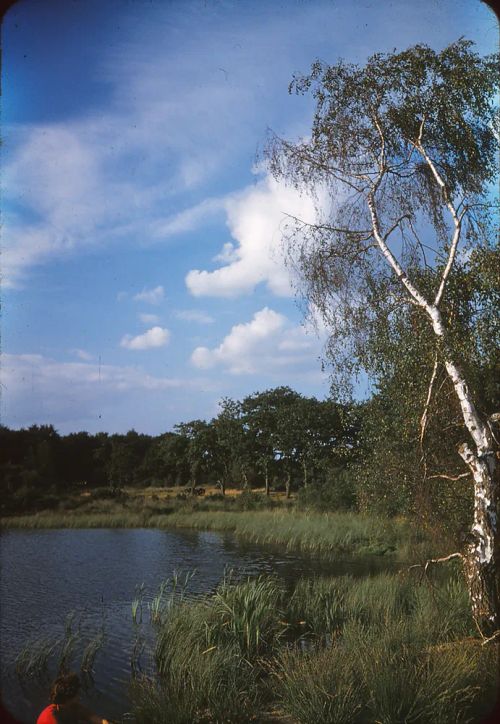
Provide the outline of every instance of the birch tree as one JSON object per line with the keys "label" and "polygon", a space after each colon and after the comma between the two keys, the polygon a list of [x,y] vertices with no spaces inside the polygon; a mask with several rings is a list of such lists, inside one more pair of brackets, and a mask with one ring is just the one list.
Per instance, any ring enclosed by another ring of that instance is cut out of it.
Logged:
{"label": "birch tree", "polygon": [[[459,403],[464,427],[464,440],[457,449],[474,486],[474,509],[470,540],[465,549],[454,555],[462,557],[474,617],[485,637],[500,629],[498,559],[500,551],[497,523],[498,483],[498,414],[478,408],[454,328],[453,316],[446,311],[447,291],[452,276],[475,247],[493,247],[492,229],[494,184],[497,179],[498,122],[495,101],[498,90],[497,57],[479,57],[470,41],[460,39],[439,53],[421,44],[399,53],[376,54],[362,67],[342,62],[330,66],[317,61],[307,76],[293,78],[289,91],[312,94],[316,106],[310,137],[292,142],[275,137],[269,139],[266,154],[272,174],[316,195],[318,210],[317,223],[312,225],[291,217],[284,233],[288,259],[295,267],[303,291],[333,330],[328,349],[337,382],[366,364],[365,340],[376,317],[408,304],[424,317],[434,339],[434,365],[429,371],[429,388],[422,402],[423,432],[439,364],[447,373]],[[423,275],[432,282],[421,284]]]}

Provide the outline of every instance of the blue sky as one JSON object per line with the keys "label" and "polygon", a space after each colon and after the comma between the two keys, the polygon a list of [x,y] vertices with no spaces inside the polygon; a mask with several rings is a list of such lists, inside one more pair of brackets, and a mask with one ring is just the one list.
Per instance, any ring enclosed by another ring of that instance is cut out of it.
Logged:
{"label": "blue sky", "polygon": [[170,429],[177,422],[216,415],[218,402],[224,395],[240,399],[247,394],[281,384],[323,399],[330,388],[319,361],[326,332],[305,328],[280,253],[280,232],[286,212],[313,218],[312,201],[276,184],[256,162],[269,128],[289,138],[307,134],[312,114],[310,100],[287,95],[292,73],[306,72],[316,58],[334,63],[339,57],[362,63],[372,52],[398,50],[421,41],[439,49],[463,35],[476,41],[483,54],[497,49],[498,27],[492,11],[478,0],[365,1],[151,0],[19,0],[3,20],[2,172],[2,423],[14,427],[51,422],[62,434],[76,430],[124,432],[131,428],[154,435]]}

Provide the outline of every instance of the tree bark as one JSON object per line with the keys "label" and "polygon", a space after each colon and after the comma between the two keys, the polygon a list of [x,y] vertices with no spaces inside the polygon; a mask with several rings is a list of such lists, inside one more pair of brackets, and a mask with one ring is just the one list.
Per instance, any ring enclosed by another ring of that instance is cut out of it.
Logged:
{"label": "tree bark", "polygon": [[[500,544],[498,529],[498,468],[497,455],[499,448],[489,424],[482,419],[476,409],[463,372],[445,350],[445,367],[452,382],[460,404],[464,423],[474,443],[474,450],[465,442],[460,447],[458,452],[471,471],[474,483],[474,514],[471,535],[472,540],[466,550],[464,560],[465,574],[470,597],[473,616],[481,632],[488,636],[500,628],[500,588],[499,584]],[[444,341],[445,333],[439,310],[433,305],[431,317],[435,334]]]}
{"label": "tree bark", "polygon": [[[498,492],[498,471],[497,454],[499,447],[487,423],[483,421],[476,409],[463,372],[453,359],[446,345],[446,332],[439,306],[454,259],[460,235],[462,217],[458,215],[450,200],[446,202],[454,222],[455,229],[450,246],[449,256],[434,303],[429,302],[413,284],[385,242],[390,232],[383,235],[380,230],[375,201],[375,193],[384,172],[381,166],[379,177],[367,198],[374,236],[382,253],[413,301],[427,313],[436,336],[443,350],[445,367],[459,401],[464,423],[474,442],[474,451],[466,444],[462,445],[459,452],[471,471],[474,482],[474,518],[471,532],[473,541],[468,547],[465,554],[465,572],[473,616],[480,630],[486,635],[500,628],[500,609],[498,573],[500,560],[500,545],[497,520]],[[440,188],[445,188],[444,183],[423,148],[418,147],[429,165]]]}
{"label": "tree bark", "polygon": [[270,495],[269,476],[268,473],[268,467],[266,463],[265,468],[265,495],[268,496]]}
{"label": "tree bark", "polygon": [[459,453],[472,472],[474,483],[474,515],[471,540],[467,547],[464,560],[465,574],[471,602],[473,615],[479,628],[484,635],[489,636],[500,628],[500,590],[499,583],[500,543],[498,533],[498,468],[495,451],[475,452],[465,443],[459,447]]}
{"label": "tree bark", "polygon": [[292,473],[288,472],[286,478],[285,486],[286,492],[286,498],[288,499],[290,498],[291,490],[291,474]]}

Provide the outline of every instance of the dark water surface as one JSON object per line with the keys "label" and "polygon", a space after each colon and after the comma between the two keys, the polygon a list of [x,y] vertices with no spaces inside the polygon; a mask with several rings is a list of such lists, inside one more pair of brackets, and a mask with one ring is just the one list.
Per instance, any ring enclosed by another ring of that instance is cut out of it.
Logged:
{"label": "dark water surface", "polygon": [[[243,574],[273,573],[290,585],[302,577],[343,574],[364,575],[389,566],[384,560],[358,561],[319,561],[303,556],[241,542],[231,535],[208,532],[131,529],[66,530],[4,531],[0,537],[1,587],[0,628],[0,681],[3,705],[21,722],[34,722],[38,713],[47,704],[47,687],[55,668],[49,668],[46,680],[18,678],[15,667],[16,658],[25,645],[44,636],[54,640],[63,636],[68,615],[73,612],[72,631],[78,634],[74,649],[71,668],[78,671],[83,648],[100,630],[104,630],[104,643],[95,660],[93,682],[89,682],[82,700],[99,714],[118,721],[129,708],[127,693],[137,634],[146,643],[138,662],[143,671],[150,671],[152,666],[151,647],[154,639],[147,604],[157,592],[160,583],[172,575],[173,571],[197,571],[190,581],[186,596],[194,596],[213,590],[229,567]],[[132,602],[137,596],[136,587],[144,583],[143,623],[135,628],[132,619]]]}

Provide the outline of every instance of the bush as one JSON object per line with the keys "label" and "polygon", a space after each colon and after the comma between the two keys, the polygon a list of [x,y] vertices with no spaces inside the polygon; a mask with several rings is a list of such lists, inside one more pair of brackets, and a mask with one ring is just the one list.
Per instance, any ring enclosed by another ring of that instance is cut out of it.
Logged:
{"label": "bush", "polygon": [[355,489],[349,474],[347,470],[341,470],[330,476],[323,484],[314,484],[299,489],[298,496],[298,505],[302,508],[308,508],[320,511],[343,511],[354,510],[356,507],[356,498]]}
{"label": "bush", "polygon": [[112,500],[119,501],[123,502],[129,498],[128,494],[122,489],[119,488],[103,487],[101,488],[96,488],[91,491],[91,500]]}

